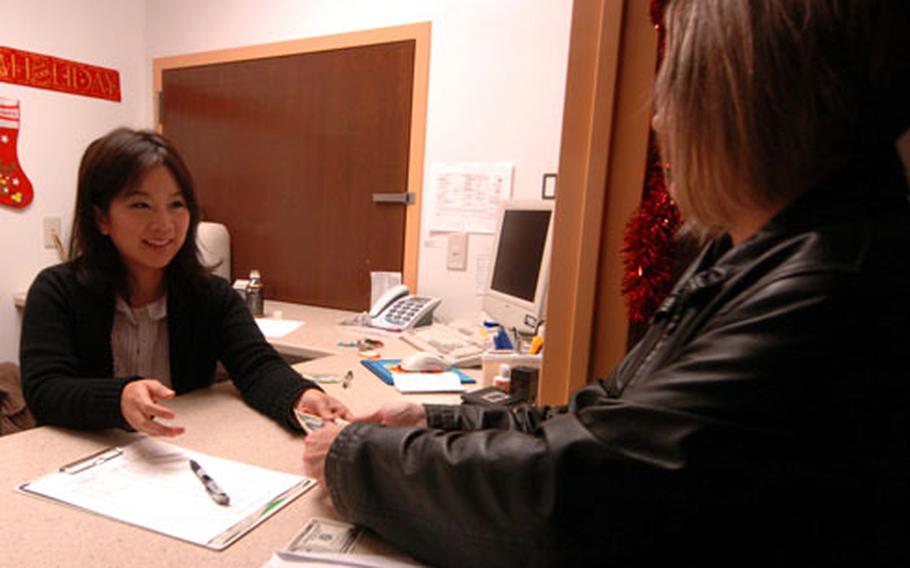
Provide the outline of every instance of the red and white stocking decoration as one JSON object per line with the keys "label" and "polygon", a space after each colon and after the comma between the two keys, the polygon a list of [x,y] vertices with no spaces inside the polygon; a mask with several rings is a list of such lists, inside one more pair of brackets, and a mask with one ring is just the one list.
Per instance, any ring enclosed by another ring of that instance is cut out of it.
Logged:
{"label": "red and white stocking decoration", "polygon": [[20,121],[20,112],[19,101],[0,97],[0,205],[16,208],[22,208],[26,206],[32,201],[33,195],[32,185],[21,168],[17,155],[17,145]]}

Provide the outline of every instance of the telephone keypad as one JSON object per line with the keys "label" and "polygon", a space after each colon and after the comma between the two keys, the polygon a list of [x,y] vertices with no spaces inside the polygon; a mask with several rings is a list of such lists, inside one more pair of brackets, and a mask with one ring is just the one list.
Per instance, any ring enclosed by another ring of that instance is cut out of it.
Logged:
{"label": "telephone keypad", "polygon": [[411,297],[394,304],[386,316],[386,321],[396,325],[402,325],[410,321],[430,300],[430,298],[415,297]]}

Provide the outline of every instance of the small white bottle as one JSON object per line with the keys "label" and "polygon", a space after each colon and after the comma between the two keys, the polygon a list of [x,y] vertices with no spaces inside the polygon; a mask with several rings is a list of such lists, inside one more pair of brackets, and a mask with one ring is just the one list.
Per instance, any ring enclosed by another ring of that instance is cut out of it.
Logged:
{"label": "small white bottle", "polygon": [[508,364],[501,364],[500,367],[498,376],[494,377],[493,382],[493,386],[501,389],[507,392],[510,390],[511,378],[510,380],[511,369]]}

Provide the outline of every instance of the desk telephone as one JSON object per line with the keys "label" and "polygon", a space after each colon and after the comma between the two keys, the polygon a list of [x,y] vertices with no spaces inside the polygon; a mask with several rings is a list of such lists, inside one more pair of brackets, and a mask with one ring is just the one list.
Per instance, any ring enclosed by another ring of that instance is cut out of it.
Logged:
{"label": "desk telephone", "polygon": [[440,299],[431,297],[420,297],[411,295],[407,287],[403,285],[397,285],[384,293],[373,306],[369,313],[371,325],[374,327],[391,330],[401,330],[432,323],[432,313],[440,303]]}

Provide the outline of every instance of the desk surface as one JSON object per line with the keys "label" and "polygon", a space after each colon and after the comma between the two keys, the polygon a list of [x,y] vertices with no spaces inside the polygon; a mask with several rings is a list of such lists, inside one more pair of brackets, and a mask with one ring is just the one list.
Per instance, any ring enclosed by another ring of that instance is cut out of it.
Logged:
{"label": "desk surface", "polygon": [[[0,525],[8,532],[0,564],[7,566],[219,566],[262,566],[276,550],[283,549],[311,517],[338,518],[326,491],[316,486],[224,551],[217,552],[55,503],[15,492],[14,487],[105,447],[128,443],[138,435],[116,430],[91,433],[52,427],[43,427],[0,438],[0,494],[5,494],[0,509]],[[234,460],[302,475],[302,437],[289,432],[245,404],[231,383],[221,383],[183,395],[167,403],[177,414],[176,422],[186,427],[186,434],[167,442]],[[324,389],[347,404],[354,413],[368,411],[380,403],[405,397],[363,368],[355,349],[339,347],[338,342],[363,337],[365,333],[336,327],[337,320],[349,313],[319,308],[267,303],[267,310],[282,309],[284,319],[303,319],[305,325],[275,343],[283,351],[336,353],[294,366],[301,372],[341,372],[353,370],[355,378],[346,390],[339,384],[323,385]],[[385,342],[382,357],[396,357],[413,350],[394,336],[373,336]],[[356,552],[390,553],[395,552],[369,533],[359,541]],[[456,394],[406,396],[413,402],[458,402]]]}

